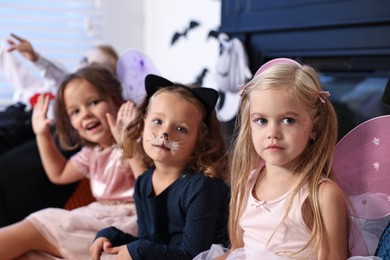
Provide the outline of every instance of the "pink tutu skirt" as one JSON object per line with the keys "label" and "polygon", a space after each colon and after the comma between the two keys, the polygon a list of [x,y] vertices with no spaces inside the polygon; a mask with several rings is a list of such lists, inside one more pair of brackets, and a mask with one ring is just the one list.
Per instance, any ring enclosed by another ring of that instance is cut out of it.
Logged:
{"label": "pink tutu skirt", "polygon": [[[70,211],[57,208],[48,208],[31,214],[27,218],[40,232],[46,239],[59,249],[64,259],[90,259],[89,253],[89,249],[94,239],[97,232],[102,229],[110,226],[114,226],[123,231],[131,234],[137,236],[137,220],[135,207],[134,203],[110,204],[105,204],[98,202],[93,202],[87,206],[78,208]],[[19,259],[28,259],[32,260],[41,259],[61,259],[45,253],[37,252],[30,252]],[[109,259],[111,258],[108,254],[105,258]]]}

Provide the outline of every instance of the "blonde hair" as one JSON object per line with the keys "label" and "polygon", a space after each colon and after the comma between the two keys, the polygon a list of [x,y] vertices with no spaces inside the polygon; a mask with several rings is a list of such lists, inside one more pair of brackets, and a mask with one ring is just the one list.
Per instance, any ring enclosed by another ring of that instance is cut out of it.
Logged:
{"label": "blonde hair", "polygon": [[246,188],[249,174],[252,170],[259,167],[260,159],[253,146],[250,123],[249,103],[252,90],[259,90],[275,88],[282,88],[294,99],[308,111],[312,118],[315,140],[309,140],[306,149],[300,156],[299,162],[294,169],[293,174],[299,175],[298,182],[294,189],[282,222],[287,218],[294,197],[303,186],[307,185],[309,192],[307,205],[312,214],[311,228],[311,237],[306,246],[297,252],[287,252],[286,255],[292,255],[300,253],[312,243],[316,246],[316,251],[322,243],[327,241],[325,236],[324,225],[320,210],[318,189],[321,178],[331,178],[332,172],[333,155],[337,138],[338,127],[336,113],[331,103],[323,95],[322,88],[316,70],[309,66],[290,63],[273,65],[255,77],[245,85],[240,109],[236,124],[233,147],[230,154],[231,169],[230,173],[231,181],[231,194],[229,228],[229,232],[232,249],[243,247],[243,231],[239,225],[239,221],[245,209],[248,193]]}
{"label": "blonde hair", "polygon": [[[200,123],[199,130],[195,147],[191,157],[186,167],[194,171],[201,171],[208,176],[225,178],[227,174],[227,159],[223,136],[222,135],[219,122],[214,109],[208,117],[206,117],[205,109],[200,100],[187,90],[180,87],[172,86],[161,88],[149,98],[146,98],[140,107],[136,119],[127,127],[125,137],[122,144],[122,147],[125,157],[130,158],[135,154],[140,154],[144,164],[147,168],[154,167],[153,161],[146,154],[142,146],[142,142],[139,141],[142,135],[144,124],[144,118],[146,117],[150,105],[153,101],[153,97],[165,92],[173,93],[196,106],[202,114],[202,119]],[[208,122],[205,122],[206,118],[208,118]]]}

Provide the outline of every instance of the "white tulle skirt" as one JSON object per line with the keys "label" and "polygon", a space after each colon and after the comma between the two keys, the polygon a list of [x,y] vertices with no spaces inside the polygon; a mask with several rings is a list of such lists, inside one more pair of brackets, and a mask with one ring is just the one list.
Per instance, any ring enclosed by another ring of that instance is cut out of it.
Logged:
{"label": "white tulle skirt", "polygon": [[[225,248],[220,245],[213,244],[210,249],[210,250],[205,251],[197,255],[193,260],[211,260],[228,252],[229,249]],[[252,260],[249,258],[247,258],[244,248],[238,248],[229,253],[229,254],[226,259],[227,260],[247,260],[245,259]],[[262,254],[256,259],[269,260],[275,260],[290,259],[287,257],[275,255],[273,252],[266,251],[267,252],[262,252]]]}
{"label": "white tulle skirt", "polygon": [[[196,256],[193,260],[212,260],[217,257],[227,253],[229,249],[225,248],[220,245],[213,244],[210,249],[201,253]],[[225,260],[255,260],[251,257],[247,258],[244,248],[238,248],[230,253]],[[292,259],[285,256],[278,256],[273,253],[268,251],[269,252],[264,252],[255,259],[270,260],[277,260]],[[354,256],[347,259],[350,260],[381,260],[381,257],[369,256]]]}

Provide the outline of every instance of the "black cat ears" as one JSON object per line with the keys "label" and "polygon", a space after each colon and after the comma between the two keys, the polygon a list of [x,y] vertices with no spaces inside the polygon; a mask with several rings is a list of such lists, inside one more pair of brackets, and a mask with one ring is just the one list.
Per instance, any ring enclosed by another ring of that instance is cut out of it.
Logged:
{"label": "black cat ears", "polygon": [[160,76],[152,74],[148,74],[145,78],[145,87],[147,95],[146,99],[149,99],[158,89],[172,86],[176,87],[183,88],[190,92],[201,102],[205,109],[206,113],[206,123],[215,107],[217,101],[219,97],[219,93],[215,90],[210,88],[198,87],[190,88],[181,84],[174,83]]}

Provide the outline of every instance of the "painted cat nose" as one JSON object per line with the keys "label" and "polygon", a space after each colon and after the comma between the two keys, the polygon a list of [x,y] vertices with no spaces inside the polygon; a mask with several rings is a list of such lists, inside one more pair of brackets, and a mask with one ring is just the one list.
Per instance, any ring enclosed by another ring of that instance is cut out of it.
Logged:
{"label": "painted cat nose", "polygon": [[163,139],[167,140],[168,138],[168,134],[167,133],[163,133],[162,136]]}

